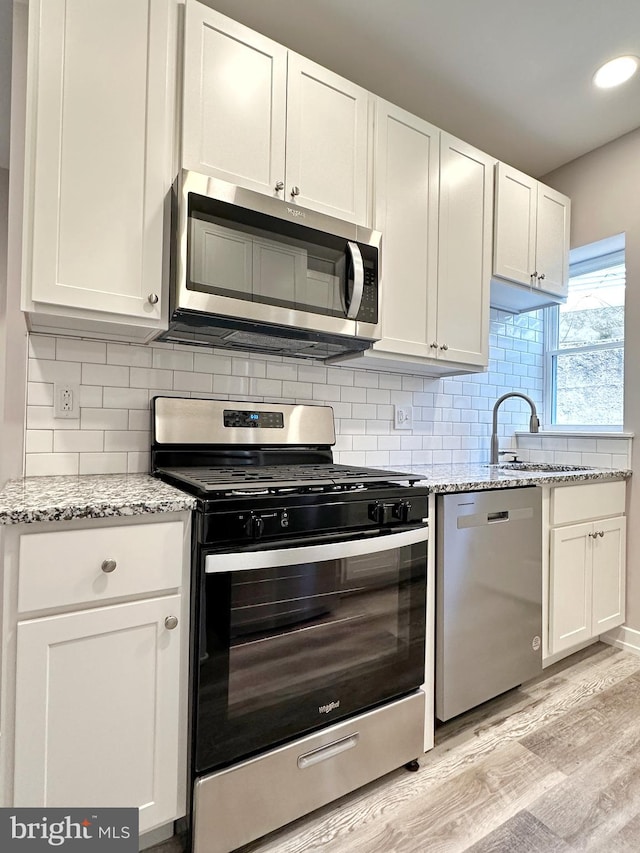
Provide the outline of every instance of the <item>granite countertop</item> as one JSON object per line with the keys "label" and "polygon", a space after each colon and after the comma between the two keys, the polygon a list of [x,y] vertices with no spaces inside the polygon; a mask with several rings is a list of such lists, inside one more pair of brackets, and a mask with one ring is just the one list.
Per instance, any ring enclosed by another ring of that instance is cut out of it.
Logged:
{"label": "granite countertop", "polygon": [[[8,482],[0,494],[0,525],[46,521],[127,516],[164,512],[175,512],[195,509],[195,498],[147,474],[107,475],[29,477]],[[471,491],[542,484],[575,483],[625,479],[632,475],[630,470],[592,468],[580,471],[563,471],[557,472],[512,470],[481,464],[403,465],[406,474],[416,474],[425,477],[418,483],[436,493]]]}
{"label": "granite countertop", "polygon": [[9,481],[0,493],[0,524],[67,520],[79,518],[98,518],[141,515],[150,513],[173,512],[193,509],[196,504],[195,498],[147,474],[100,475],[29,477]]}
{"label": "granite countertop", "polygon": [[566,470],[553,472],[512,470],[491,466],[485,463],[476,464],[447,464],[402,466],[407,473],[422,475],[425,479],[419,481],[418,485],[426,486],[435,493],[442,493],[464,491],[474,491],[498,488],[505,488],[522,486],[567,483],[576,483],[626,479],[631,476],[631,470],[624,469],[589,468],[585,470],[575,471]]}

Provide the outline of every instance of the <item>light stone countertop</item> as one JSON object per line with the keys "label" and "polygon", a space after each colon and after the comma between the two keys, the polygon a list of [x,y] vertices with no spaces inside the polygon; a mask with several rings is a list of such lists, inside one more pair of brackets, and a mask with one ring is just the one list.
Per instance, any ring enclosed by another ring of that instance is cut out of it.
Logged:
{"label": "light stone countertop", "polygon": [[147,474],[28,477],[7,482],[4,489],[0,491],[0,524],[9,524],[89,518],[99,518],[141,515],[150,513],[175,512],[194,509],[196,502],[195,498]]}
{"label": "light stone countertop", "polygon": [[[191,510],[196,507],[196,498],[147,474],[30,477],[9,481],[0,493],[0,525],[85,518],[102,518]],[[482,464],[401,465],[406,473],[421,475],[425,478],[418,481],[418,485],[427,487],[435,493],[470,491],[544,484],[575,483],[627,479],[632,473],[627,469],[606,469],[594,468],[582,471],[547,472],[543,471],[518,471]]]}
{"label": "light stone countertop", "polygon": [[578,471],[531,471],[511,470],[501,467],[492,466],[487,463],[474,464],[445,464],[400,466],[408,473],[426,477],[415,484],[425,487],[436,493],[446,493],[464,491],[475,491],[498,488],[505,488],[535,485],[570,483],[574,484],[600,481],[628,479],[632,473],[629,469],[614,469],[594,468]]}

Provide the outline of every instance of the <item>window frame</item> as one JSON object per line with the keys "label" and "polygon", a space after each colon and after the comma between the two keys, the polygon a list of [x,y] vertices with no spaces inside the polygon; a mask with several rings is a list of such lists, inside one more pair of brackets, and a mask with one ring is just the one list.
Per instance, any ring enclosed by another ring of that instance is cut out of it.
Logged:
{"label": "window frame", "polygon": [[[543,373],[543,394],[544,430],[556,432],[619,433],[624,430],[624,399],[623,403],[623,424],[555,424],[551,419],[554,409],[556,388],[553,379],[553,358],[560,354],[567,355],[605,350],[624,348],[625,341],[596,343],[578,347],[561,348],[558,346],[560,305],[551,305],[543,309],[543,350],[544,354]],[[593,247],[614,243],[615,247],[610,245],[604,250],[585,256],[586,246],[574,251],[579,258],[569,264],[569,278],[625,263],[624,234],[607,241],[602,241]]]}

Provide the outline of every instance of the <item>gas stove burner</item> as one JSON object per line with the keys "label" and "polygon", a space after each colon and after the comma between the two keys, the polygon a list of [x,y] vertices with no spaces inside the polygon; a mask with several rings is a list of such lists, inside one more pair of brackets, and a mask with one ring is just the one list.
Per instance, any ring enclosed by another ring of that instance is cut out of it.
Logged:
{"label": "gas stove burner", "polygon": [[398,480],[412,482],[421,478],[401,472],[324,463],[319,464],[279,465],[253,465],[241,467],[225,466],[183,467],[160,469],[158,473],[167,475],[204,495],[220,494],[241,495],[274,494],[356,490],[365,488],[365,484],[394,482]]}

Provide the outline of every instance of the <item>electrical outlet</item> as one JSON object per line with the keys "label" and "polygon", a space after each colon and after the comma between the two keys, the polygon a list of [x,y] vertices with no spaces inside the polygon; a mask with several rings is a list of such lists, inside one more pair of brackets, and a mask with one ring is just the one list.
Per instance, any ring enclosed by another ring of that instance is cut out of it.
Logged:
{"label": "electrical outlet", "polygon": [[395,405],[394,410],[394,425],[396,429],[411,429],[413,426],[413,406],[401,406]]}
{"label": "electrical outlet", "polygon": [[79,396],[79,384],[75,383],[54,383],[54,417],[62,419],[77,419],[80,417]]}

